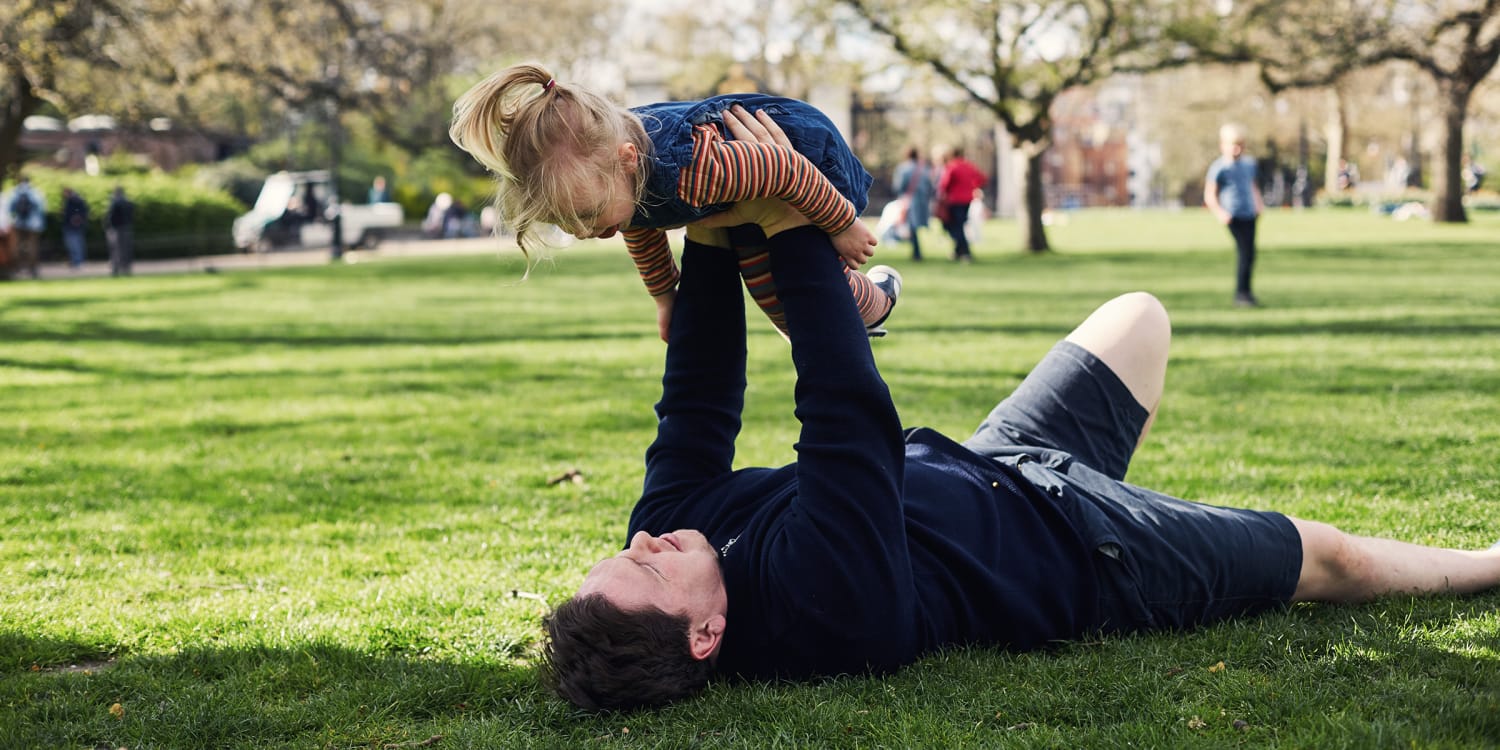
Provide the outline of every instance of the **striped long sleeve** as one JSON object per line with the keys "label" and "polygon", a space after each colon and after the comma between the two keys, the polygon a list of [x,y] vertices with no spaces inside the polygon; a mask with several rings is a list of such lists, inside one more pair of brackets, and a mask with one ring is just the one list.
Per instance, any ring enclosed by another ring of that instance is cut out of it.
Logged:
{"label": "striped long sleeve", "polygon": [[701,125],[694,128],[694,145],[692,165],[682,171],[678,189],[680,198],[690,204],[700,206],[772,197],[785,200],[800,211],[816,226],[833,236],[849,228],[858,218],[855,208],[805,156],[790,147],[739,141],[727,141],[711,126]]}
{"label": "striped long sleeve", "polygon": [[624,229],[622,233],[629,253],[650,295],[654,297],[673,291],[677,285],[680,273],[664,230],[655,228]]}
{"label": "striped long sleeve", "polygon": [[[777,145],[725,140],[711,125],[694,127],[692,164],[682,169],[678,184],[678,198],[691,205],[699,207],[771,197],[784,199],[800,211],[821,230],[833,236],[849,228],[858,218],[856,209],[806,157],[792,148]],[[676,288],[680,273],[664,231],[656,228],[632,228],[622,232],[628,250],[649,293],[653,296],[667,294]]]}

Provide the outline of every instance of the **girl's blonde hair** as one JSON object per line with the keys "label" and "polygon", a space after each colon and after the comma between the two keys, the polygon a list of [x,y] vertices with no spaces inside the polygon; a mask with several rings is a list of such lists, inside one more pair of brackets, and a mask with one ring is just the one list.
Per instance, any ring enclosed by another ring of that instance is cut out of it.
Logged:
{"label": "girl's blonde hair", "polygon": [[586,184],[616,185],[614,178],[625,168],[618,157],[620,145],[634,142],[638,153],[634,201],[639,202],[644,186],[644,171],[652,144],[635,114],[595,93],[556,81],[552,73],[539,64],[529,63],[509,66],[474,86],[456,101],[449,133],[451,140],[495,174],[497,181],[496,209],[516,233],[523,252],[527,249],[535,224],[556,224],[568,231],[582,224],[571,196]]}

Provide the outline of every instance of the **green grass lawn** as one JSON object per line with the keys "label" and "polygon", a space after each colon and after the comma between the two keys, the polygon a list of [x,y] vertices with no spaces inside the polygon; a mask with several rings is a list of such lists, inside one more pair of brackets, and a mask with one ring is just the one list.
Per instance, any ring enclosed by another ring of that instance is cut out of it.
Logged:
{"label": "green grass lawn", "polygon": [[[544,606],[569,596],[589,564],[619,548],[653,426],[663,348],[655,335],[654,309],[621,246],[580,244],[521,279],[520,256],[385,261],[316,269],[0,284],[0,748],[733,747],[1493,747],[1500,742],[1500,595],[1389,600],[1366,606],[1310,606],[1185,634],[1103,639],[1020,656],[979,648],[935,655],[890,677],[845,677],[806,685],[716,684],[702,697],[656,713],[580,715],[538,689],[533,667]],[[1478,215],[1468,227],[1396,222],[1362,213],[1279,212],[1263,220],[1257,288],[1264,310],[1230,308],[1234,259],[1228,235],[1203,213],[1082,212],[1049,232],[1057,253],[1024,256],[1014,224],[992,223],[971,267],[941,261],[949,244],[930,231],[927,264],[905,264],[900,246],[879,257],[903,268],[907,291],[876,353],[904,419],[962,437],[1071,325],[1110,295],[1141,288],[1158,294],[1173,313],[1176,333],[1167,399],[1130,479],[1191,499],[1282,511],[1422,543],[1480,548],[1500,538],[1500,215]],[[740,465],[786,463],[796,436],[788,346],[752,315],[750,387]],[[585,481],[548,483],[573,468]]]}

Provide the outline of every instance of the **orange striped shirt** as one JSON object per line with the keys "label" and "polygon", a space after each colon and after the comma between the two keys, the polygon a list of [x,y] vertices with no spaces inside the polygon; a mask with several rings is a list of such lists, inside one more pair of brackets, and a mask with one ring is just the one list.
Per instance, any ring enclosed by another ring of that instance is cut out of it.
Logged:
{"label": "orange striped shirt", "polygon": [[[678,186],[678,197],[691,205],[702,206],[763,198],[781,198],[799,210],[815,225],[831,235],[846,231],[858,218],[855,208],[807,158],[792,148],[778,145],[725,140],[712,125],[695,126],[692,163],[682,170]],[[626,229],[622,233],[630,253],[651,296],[659,296],[675,289],[679,272],[663,229]]]}

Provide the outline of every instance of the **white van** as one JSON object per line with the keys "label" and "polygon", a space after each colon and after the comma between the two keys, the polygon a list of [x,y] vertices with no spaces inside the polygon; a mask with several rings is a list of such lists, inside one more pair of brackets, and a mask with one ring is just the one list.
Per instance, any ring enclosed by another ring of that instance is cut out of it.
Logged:
{"label": "white van", "polygon": [[329,172],[320,170],[303,172],[278,172],[268,176],[251,211],[235,220],[233,228],[234,245],[244,251],[264,252],[287,247],[311,248],[331,246],[332,240],[332,218],[341,217],[342,239],[347,247],[374,247],[387,232],[399,228],[404,220],[402,208],[398,203],[354,204],[341,202],[336,206],[328,206],[333,193]]}

